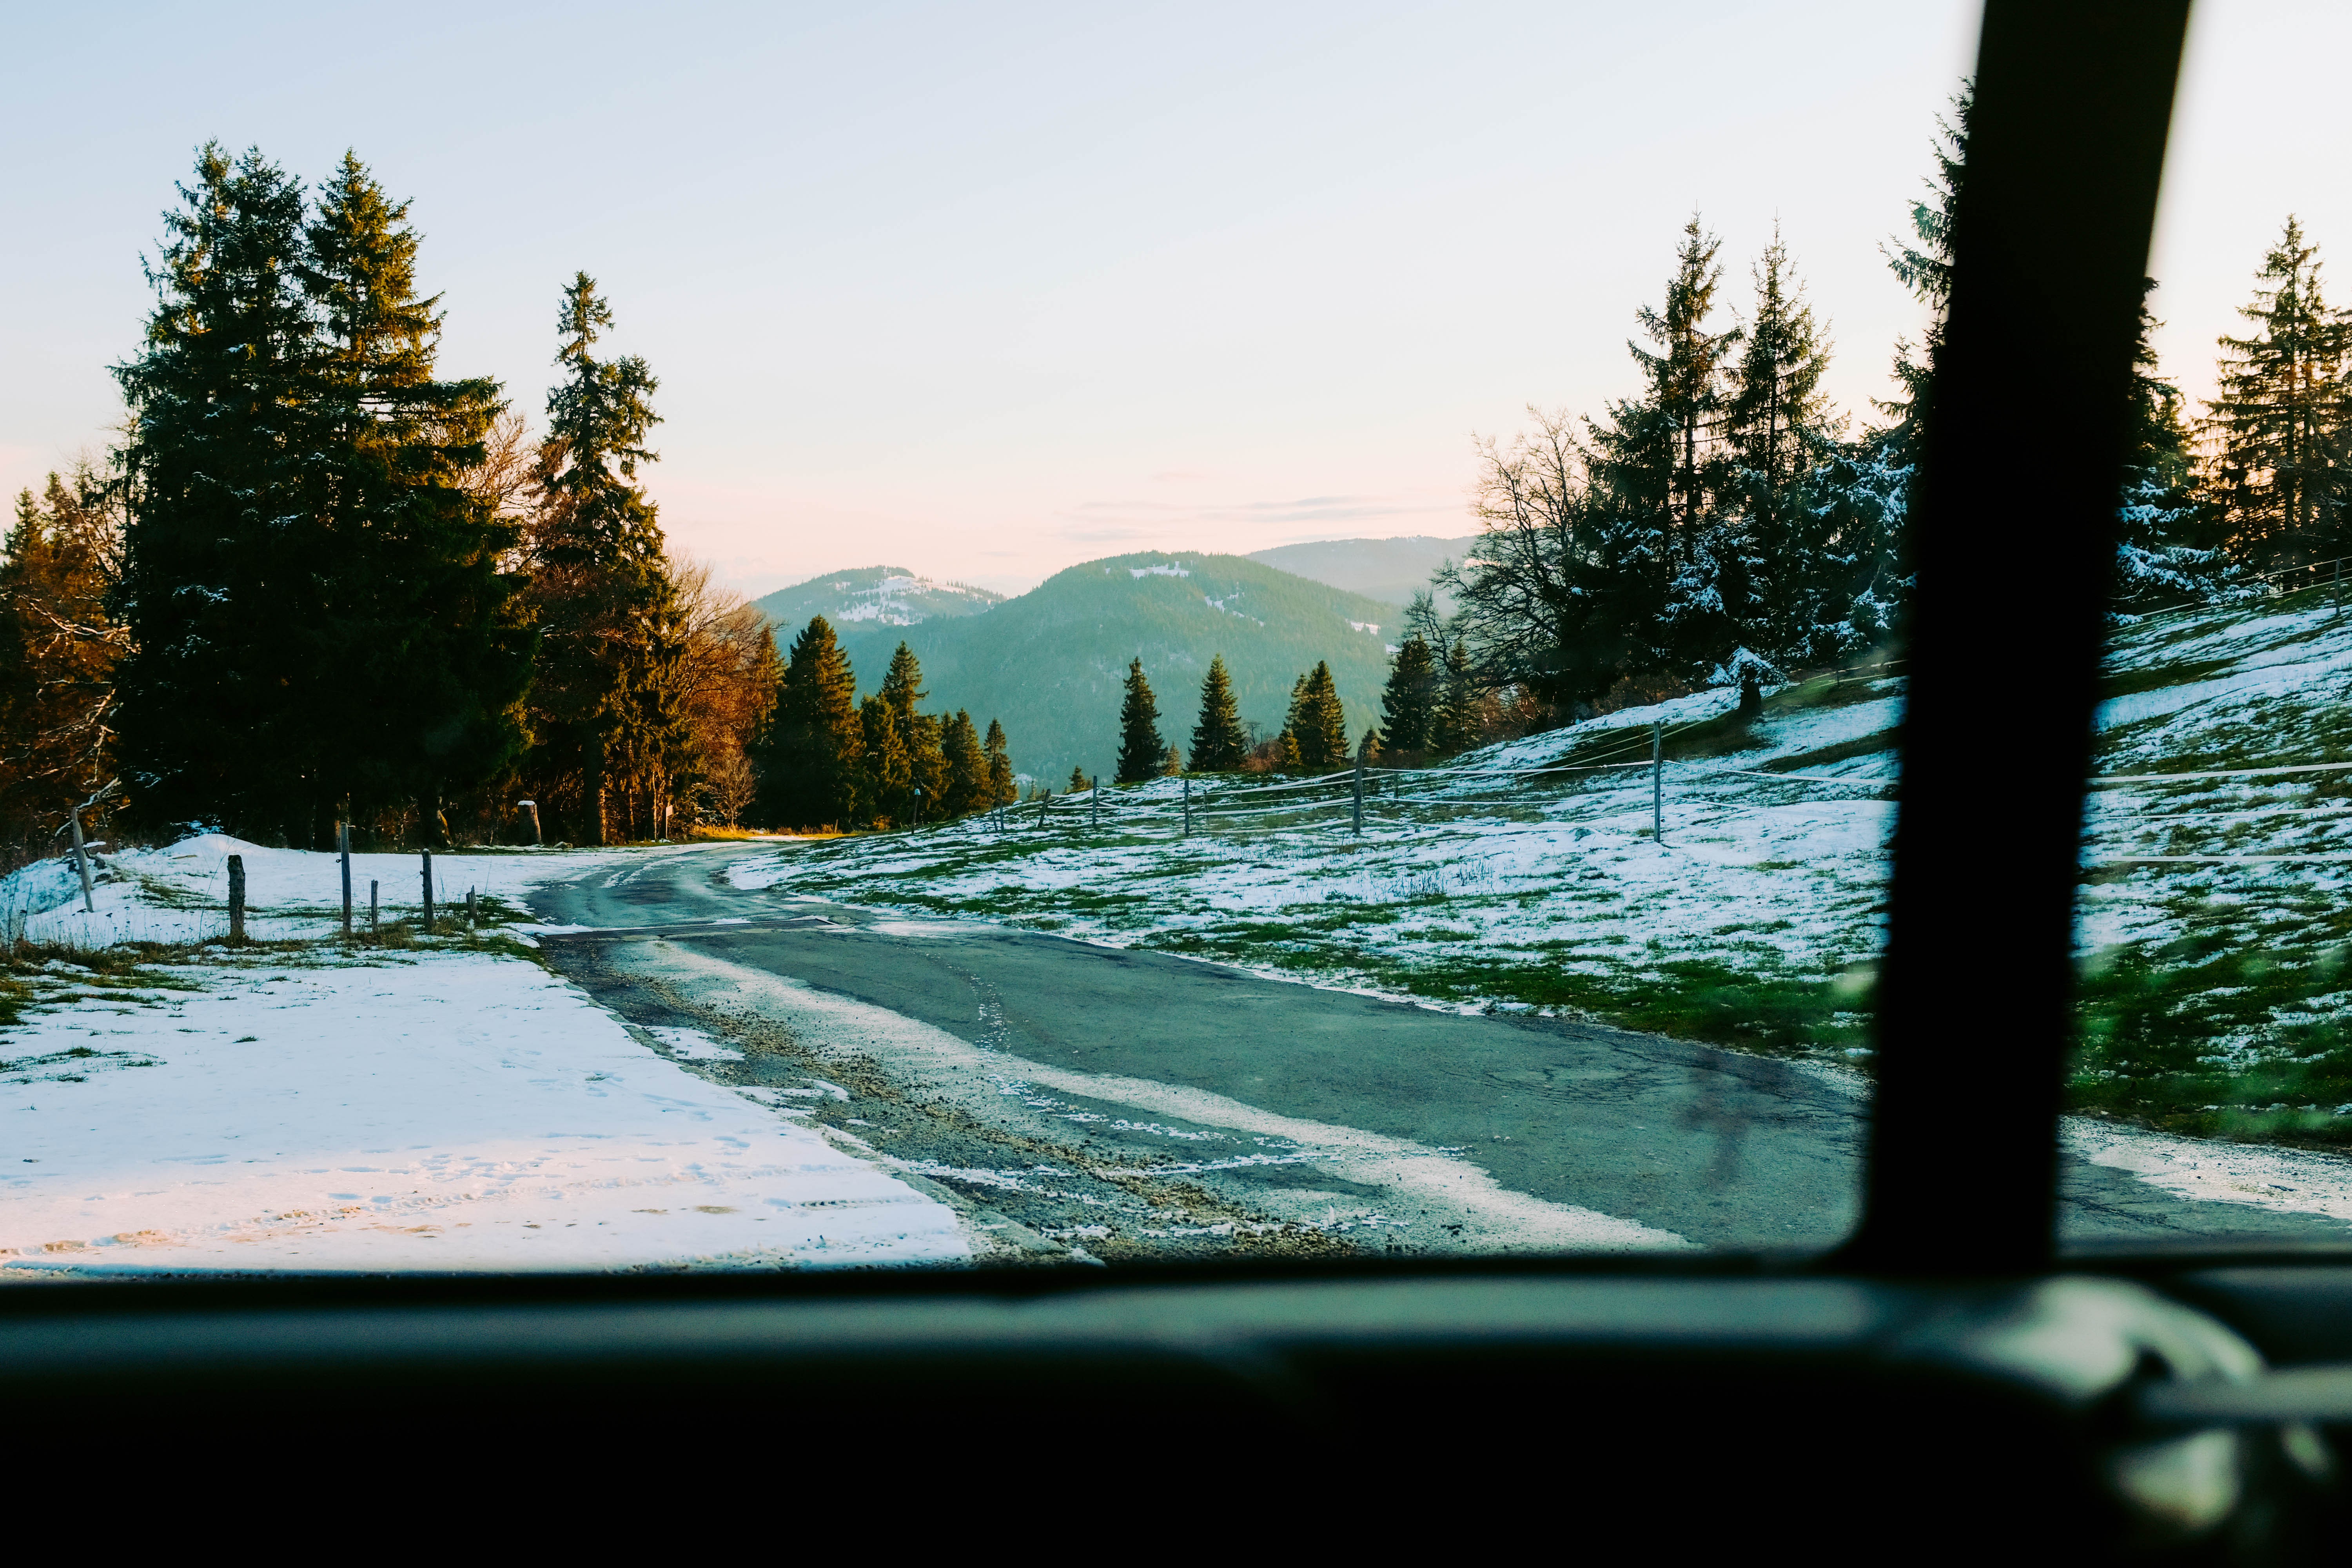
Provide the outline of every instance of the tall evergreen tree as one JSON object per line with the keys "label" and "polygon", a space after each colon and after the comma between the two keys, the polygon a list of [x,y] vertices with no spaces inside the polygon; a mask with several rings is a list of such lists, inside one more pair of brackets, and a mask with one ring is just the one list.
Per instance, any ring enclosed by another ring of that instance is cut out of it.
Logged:
{"label": "tall evergreen tree", "polygon": [[1686,225],[1661,308],[1642,307],[1638,318],[1655,352],[1628,343],[1646,384],[1637,396],[1610,405],[1607,422],[1593,426],[1591,477],[1600,493],[1599,553],[1614,581],[1612,608],[1623,647],[1619,674],[1706,663],[1733,640],[1724,603],[1724,578],[1738,563],[1727,563],[1721,521],[1730,467],[1720,432],[1725,397],[1725,362],[1742,339],[1739,330],[1709,328],[1720,283],[1719,239],[1705,232],[1696,216]]}
{"label": "tall evergreen tree", "polygon": [[1821,386],[1830,363],[1829,344],[1817,325],[1777,233],[1755,268],[1755,304],[1726,408],[1725,437],[1731,458],[1737,548],[1727,552],[1738,567],[1726,577],[1724,595],[1737,644],[1780,661],[1804,658],[1815,653],[1816,628],[1843,608],[1817,514],[1809,503],[1808,480],[1836,447],[1843,425]]}
{"label": "tall evergreen tree", "polygon": [[1914,199],[1910,208],[1912,239],[1895,241],[1883,249],[1892,271],[1931,313],[1918,345],[1898,341],[1894,373],[1899,395],[1879,406],[1895,418],[1895,462],[1904,468],[1916,464],[1918,436],[1943,340],[1953,275],[1952,234],[1964,180],[1973,110],[1974,82],[1966,80],[1951,101],[1950,118],[1938,117],[1932,153],[1936,168],[1927,180],[1927,200]]}
{"label": "tall evergreen tree", "polygon": [[1193,772],[1230,772],[1240,768],[1248,751],[1247,738],[1239,719],[1229,676],[1221,655],[1214,655],[1202,682],[1199,718],[1191,736],[1190,761]]}
{"label": "tall evergreen tree", "polygon": [[521,749],[520,701],[530,680],[534,637],[518,605],[519,576],[500,569],[520,531],[462,482],[464,470],[482,460],[486,431],[502,406],[495,382],[437,380],[435,363],[443,318],[436,298],[418,298],[415,276],[417,240],[404,204],[394,204],[351,153],[322,192],[298,274],[320,322],[307,393],[318,420],[320,445],[310,466],[319,524],[313,546],[323,587],[313,676],[331,696],[317,714],[320,732],[333,736],[320,760],[324,793],[360,810],[413,800],[430,840],[445,791],[480,784],[509,764]]}
{"label": "tall evergreen tree", "polygon": [[1314,773],[1345,767],[1350,757],[1344,710],[1327,661],[1320,661],[1297,683],[1285,731],[1295,743],[1297,767]]}
{"label": "tall evergreen tree", "polygon": [[643,444],[657,418],[648,399],[658,384],[641,356],[599,359],[591,351],[614,320],[593,279],[582,271],[565,289],[559,321],[563,379],[548,396],[550,428],[539,480],[542,504],[531,523],[532,590],[541,631],[539,671],[530,706],[535,744],[527,763],[541,792],[564,802],[579,839],[603,843],[615,812],[615,790],[659,783],[638,775],[666,761],[677,738],[656,667],[670,654],[663,641],[676,623],[675,595],[667,577],[663,538],[655,508],[636,480],[637,465],[657,457]]}
{"label": "tall evergreen tree", "polygon": [[1448,756],[1472,748],[1477,742],[1481,694],[1465,640],[1457,637],[1445,650],[1440,700],[1433,723],[1433,749]]}
{"label": "tall evergreen tree", "polygon": [[893,808],[902,819],[912,819],[918,798],[924,803],[923,815],[936,815],[936,805],[948,786],[948,763],[942,745],[942,722],[939,717],[921,713],[919,704],[927,694],[921,689],[920,662],[903,640],[896,648],[878,694],[889,706],[895,717],[898,742],[906,756],[908,795]]}
{"label": "tall evergreen tree", "polygon": [[760,783],[756,811],[761,820],[773,826],[848,826],[856,817],[863,728],[856,700],[856,676],[827,620],[814,616],[794,639],[785,662],[768,724],[751,751]]}
{"label": "tall evergreen tree", "polygon": [[1079,793],[1088,788],[1088,778],[1082,767],[1074,765],[1067,786],[1067,793]]}
{"label": "tall evergreen tree", "polygon": [[1009,805],[1019,799],[1013,768],[1010,759],[1006,735],[1000,722],[992,718],[982,746],[988,783],[988,803],[997,805]]}
{"label": "tall evergreen tree", "polygon": [[858,708],[861,729],[860,769],[860,820],[871,819],[877,826],[907,826],[913,822],[917,809],[916,784],[900,713],[886,695],[877,693],[863,700]]}
{"label": "tall evergreen tree", "polygon": [[2204,423],[2210,449],[2207,473],[2234,553],[2267,566],[2335,558],[2347,552],[2347,504],[2352,490],[2352,384],[2347,384],[2347,354],[2352,353],[2352,316],[2325,303],[2316,249],[2290,216],[2280,240],[2265,256],[2252,300],[2240,311],[2256,329],[2246,338],[2223,336],[2219,393]]}
{"label": "tall evergreen tree", "polygon": [[117,672],[121,760],[140,813],[154,822],[213,820],[248,836],[309,834],[303,818],[319,788],[320,692],[311,683],[322,597],[308,504],[320,432],[306,392],[312,351],[311,320],[294,270],[304,250],[302,187],[255,150],[234,161],[215,142],[199,151],[194,184],[179,186],[182,206],[164,215],[165,238],[147,276],[158,297],[139,356],[114,368],[130,409],[122,458],[131,502],[116,609],[131,645]]}
{"label": "tall evergreen tree", "polygon": [[1383,721],[1380,732],[1381,751],[1389,752],[1421,753],[1430,751],[1439,696],[1439,683],[1435,658],[1424,637],[1416,634],[1408,637],[1393,658],[1382,697]]}
{"label": "tall evergreen tree", "polygon": [[941,805],[943,816],[959,816],[992,804],[988,760],[978,731],[967,710],[960,710],[945,721],[941,730],[941,749],[947,769]]}
{"label": "tall evergreen tree", "polygon": [[2178,387],[2161,375],[2151,339],[2158,323],[2144,300],[2135,359],[2132,442],[2118,514],[2117,569],[2110,601],[2118,610],[2149,609],[2207,598],[2228,581],[2228,563],[2219,544],[2214,511],[2197,495],[2190,437],[2182,416],[2183,398]]}
{"label": "tall evergreen tree", "polygon": [[1132,660],[1125,679],[1120,721],[1120,740],[1115,773],[1116,783],[1126,784],[1146,782],[1160,773],[1167,747],[1157,727],[1159,716],[1156,701],[1139,658]]}

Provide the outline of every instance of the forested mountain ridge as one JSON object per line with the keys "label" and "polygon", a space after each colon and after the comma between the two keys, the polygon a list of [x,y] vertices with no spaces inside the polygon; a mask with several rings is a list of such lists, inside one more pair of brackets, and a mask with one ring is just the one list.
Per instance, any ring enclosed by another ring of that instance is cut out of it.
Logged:
{"label": "forested mountain ridge", "polygon": [[887,626],[907,626],[935,619],[982,614],[1003,601],[1003,596],[977,587],[924,578],[902,567],[883,565],[833,572],[777,591],[752,602],[772,625],[794,629],[819,614],[839,628],[867,622]]}
{"label": "forested mountain ridge", "polygon": [[1122,683],[1129,661],[1139,657],[1160,701],[1163,735],[1181,747],[1186,743],[1210,659],[1224,657],[1243,720],[1273,735],[1284,722],[1294,682],[1318,661],[1328,661],[1354,737],[1380,721],[1379,695],[1400,630],[1398,608],[1235,556],[1152,552],[1108,558],[1072,567],[982,615],[931,621],[909,628],[859,622],[836,628],[864,692],[876,689],[899,640],[906,641],[921,663],[928,710],[1002,720],[1019,771],[1059,787],[1074,766],[1108,774],[1118,739]]}
{"label": "forested mountain ridge", "polygon": [[1431,576],[1448,561],[1462,562],[1478,542],[1478,534],[1455,537],[1420,535],[1315,542],[1280,546],[1250,553],[1248,559],[1318,582],[1401,606],[1408,604],[1413,594],[1429,591]]}

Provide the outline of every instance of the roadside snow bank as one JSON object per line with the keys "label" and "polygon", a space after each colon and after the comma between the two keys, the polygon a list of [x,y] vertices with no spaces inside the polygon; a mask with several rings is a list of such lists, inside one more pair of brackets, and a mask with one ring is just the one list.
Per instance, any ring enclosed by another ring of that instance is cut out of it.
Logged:
{"label": "roadside snow bank", "polygon": [[340,966],[192,967],[158,972],[205,989],[119,992],[38,1011],[0,1041],[0,1280],[63,1274],[245,1270],[523,1270],[773,1267],[962,1260],[971,1255],[952,1211],[749,1095],[697,1077],[643,1046],[584,995],[525,963],[479,954],[442,952]]}

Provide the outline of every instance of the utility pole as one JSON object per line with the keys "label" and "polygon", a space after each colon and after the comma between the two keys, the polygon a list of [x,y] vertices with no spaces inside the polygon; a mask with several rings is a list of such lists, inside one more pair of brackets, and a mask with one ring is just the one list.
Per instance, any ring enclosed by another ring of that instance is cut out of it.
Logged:
{"label": "utility pole", "polygon": [[337,826],[341,895],[341,936],[348,942],[352,934],[353,893],[349,820],[341,820]]}
{"label": "utility pole", "polygon": [[1662,721],[1654,721],[1653,748],[1653,793],[1654,842],[1663,844],[1663,817],[1662,813],[1663,782],[1662,743],[1663,727]]}

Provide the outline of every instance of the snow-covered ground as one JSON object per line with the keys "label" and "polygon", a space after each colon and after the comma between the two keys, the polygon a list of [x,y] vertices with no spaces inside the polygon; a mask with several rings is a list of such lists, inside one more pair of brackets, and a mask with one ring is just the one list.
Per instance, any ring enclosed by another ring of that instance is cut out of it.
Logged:
{"label": "snow-covered ground", "polygon": [[[0,1279],[218,1270],[622,1269],[939,1262],[971,1256],[956,1212],[798,1119],[815,1086],[733,1089],[678,1065],[731,1058],[729,1048],[684,1029],[644,1038],[528,958],[446,939],[441,946],[346,951],[331,942],[260,952],[212,946],[100,969],[57,958],[23,978],[36,998],[0,1047]],[[244,855],[256,939],[324,938],[334,931],[341,896],[334,858],[207,838],[109,858],[96,917],[81,914],[78,883],[51,862],[0,889],[35,905],[69,890],[72,907],[34,914],[32,935],[72,949],[116,939],[197,942],[222,931],[221,864],[232,851]],[[472,886],[515,904],[539,878],[625,870],[645,850],[440,858],[445,898]],[[420,896],[414,858],[361,857],[358,876],[408,874],[407,906]]]}

